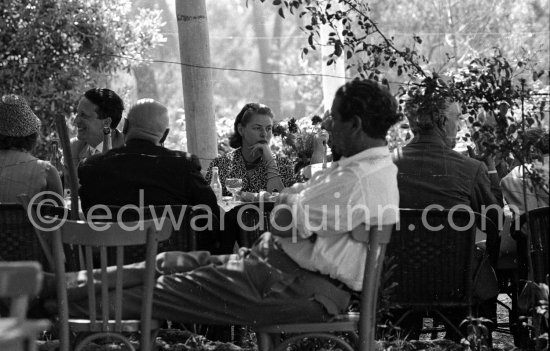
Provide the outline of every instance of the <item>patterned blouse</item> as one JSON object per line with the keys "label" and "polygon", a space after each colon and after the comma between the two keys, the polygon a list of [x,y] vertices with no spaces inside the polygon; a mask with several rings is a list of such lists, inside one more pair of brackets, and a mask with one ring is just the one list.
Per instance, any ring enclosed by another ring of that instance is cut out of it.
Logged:
{"label": "patterned blouse", "polygon": [[[258,193],[261,190],[267,190],[267,167],[262,161],[257,168],[248,172],[240,148],[239,148],[218,157],[211,162],[206,175],[206,181],[210,183],[212,176],[212,167],[218,167],[220,180],[223,191],[223,196],[229,196],[232,194],[226,189],[225,182],[225,178],[240,178],[244,181],[242,191]],[[293,171],[293,164],[287,158],[276,156],[274,158],[277,164],[278,170],[284,186],[288,187],[294,184],[296,180]],[[277,189],[280,191],[283,189]]]}

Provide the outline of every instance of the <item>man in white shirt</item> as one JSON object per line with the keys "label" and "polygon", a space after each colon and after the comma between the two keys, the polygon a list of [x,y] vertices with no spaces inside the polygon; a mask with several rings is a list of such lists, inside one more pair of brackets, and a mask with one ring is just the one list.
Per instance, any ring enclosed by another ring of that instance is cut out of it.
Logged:
{"label": "man in white shirt", "polygon": [[[373,225],[394,225],[398,220],[398,206],[397,169],[393,164],[385,139],[388,129],[398,120],[397,103],[386,88],[373,81],[355,80],[341,87],[337,92],[332,109],[334,120],[332,124],[333,148],[344,157],[324,173],[316,176],[305,184],[286,189],[280,195],[279,205],[274,210],[273,235],[265,233],[251,250],[245,251],[241,255],[214,256],[207,252],[166,252],[157,256],[157,270],[161,273],[155,288],[153,302],[153,318],[164,319],[186,323],[254,325],[323,321],[345,310],[349,302],[351,290],[361,290],[366,250],[365,238],[359,235]],[[141,268],[144,263],[128,266],[124,277],[128,280],[124,295],[126,318],[138,317],[141,306]],[[67,276],[74,288],[69,290],[69,297],[78,304],[87,304],[85,283],[86,271]],[[47,293],[49,285],[46,281],[44,289]]]}
{"label": "man in white shirt", "polygon": [[[549,167],[549,136],[548,132],[540,128],[533,128],[525,131],[524,143],[527,145],[532,145],[537,152],[541,155],[542,161],[535,162],[533,166],[527,165],[521,165],[517,166],[500,181],[502,191],[507,204],[519,210],[519,215],[525,213],[526,209],[531,210],[549,205],[548,181]],[[533,184],[528,174],[525,178],[526,185],[525,189],[526,193],[524,198],[523,190],[524,192],[523,183],[524,180],[523,173],[524,166],[533,172],[537,171],[542,180],[539,184]],[[525,197],[527,201],[525,204]]]}
{"label": "man in white shirt", "polygon": [[[392,161],[385,139],[387,129],[397,121],[396,114],[392,116],[391,111],[373,110],[370,104],[375,105],[374,98],[370,91],[375,83],[367,81],[359,82],[355,81],[338,90],[331,110],[332,116],[331,130],[333,138],[332,148],[343,157],[328,170],[318,174],[305,184],[298,184],[282,192],[278,202],[292,208],[292,216],[289,210],[276,208],[272,214],[279,219],[273,227],[273,234],[281,237],[279,241],[284,252],[303,268],[323,273],[346,284],[350,288],[357,291],[361,289],[364,267],[360,262],[364,262],[366,257],[366,245],[357,245],[357,238],[353,234],[362,226],[395,224],[398,219],[399,195],[395,182],[397,170]],[[383,106],[391,107],[392,100],[382,94],[378,107]],[[366,104],[361,106],[357,102],[360,98]],[[280,230],[281,226],[287,230]]]}

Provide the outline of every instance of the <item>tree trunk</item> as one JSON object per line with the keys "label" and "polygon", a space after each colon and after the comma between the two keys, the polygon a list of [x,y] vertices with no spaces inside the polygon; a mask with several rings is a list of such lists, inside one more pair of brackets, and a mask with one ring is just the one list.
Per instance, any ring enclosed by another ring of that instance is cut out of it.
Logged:
{"label": "tree trunk", "polygon": [[151,98],[157,100],[159,100],[158,90],[154,71],[152,67],[145,64],[133,67],[133,71],[134,77],[136,81],[137,95],[137,99],[146,98]]}
{"label": "tree trunk", "polygon": [[176,0],[176,13],[178,26],[183,87],[187,142],[188,150],[200,158],[202,166],[206,168],[212,159],[217,156],[217,137],[215,123],[211,69],[207,68],[211,66],[209,42],[209,36],[205,0]]}
{"label": "tree trunk", "polygon": [[[272,72],[276,70],[276,68],[270,61],[272,53],[269,41],[266,40],[267,36],[265,26],[263,6],[262,4],[255,1],[249,2],[252,6],[254,15],[252,21],[255,32],[258,39],[257,43],[259,52],[260,70],[263,72]],[[281,109],[280,106],[281,98],[279,82],[276,76],[271,74],[262,74],[263,97],[263,101],[260,102],[267,104],[272,110],[276,118],[280,118]],[[280,35],[280,33],[273,35]]]}

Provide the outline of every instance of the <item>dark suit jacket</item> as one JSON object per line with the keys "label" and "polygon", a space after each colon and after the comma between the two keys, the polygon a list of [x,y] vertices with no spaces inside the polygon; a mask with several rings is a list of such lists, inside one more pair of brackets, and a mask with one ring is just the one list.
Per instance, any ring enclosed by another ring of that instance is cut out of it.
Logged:
{"label": "dark suit jacket", "polygon": [[[147,141],[141,140],[129,140],[125,146],[110,150],[105,153],[92,156],[87,159],[79,166],[78,171],[80,182],[80,188],[79,193],[83,209],[87,209],[96,204],[123,206],[129,204],[136,205],[195,205],[204,204],[211,208],[214,214],[218,215],[218,209],[216,197],[200,172],[200,163],[196,156],[183,152],[170,150]],[[140,190],[143,190],[143,203],[140,204]]]}
{"label": "dark suit jacket", "polygon": [[[91,156],[88,150],[88,146],[87,142],[79,140],[75,137],[70,140],[70,144],[72,159],[74,164],[77,169],[82,161]],[[124,136],[121,132],[114,128],[111,133],[112,148],[116,148],[120,147],[124,145]],[[64,159],[63,162],[63,172],[65,184],[64,186],[69,189],[69,176],[68,165]],[[78,177],[76,178],[76,185],[79,182]]]}
{"label": "dark suit jacket", "polygon": [[[401,208],[424,208],[433,204],[439,204],[448,210],[456,205],[469,205],[475,212],[484,213],[482,206],[500,205],[494,195],[488,175],[488,169],[484,163],[465,156],[449,148],[438,135],[427,133],[418,136],[400,150],[394,161],[398,168],[398,183]],[[498,257],[498,230],[487,229],[487,247],[493,264]],[[498,226],[499,210],[492,210],[484,214]]]}

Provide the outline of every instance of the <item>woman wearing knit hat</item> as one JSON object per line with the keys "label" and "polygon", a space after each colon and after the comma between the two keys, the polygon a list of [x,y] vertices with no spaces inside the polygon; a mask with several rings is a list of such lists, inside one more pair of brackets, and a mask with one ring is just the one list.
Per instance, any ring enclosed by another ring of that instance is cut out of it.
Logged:
{"label": "woman wearing knit hat", "polygon": [[23,98],[16,95],[3,95],[0,100],[0,203],[18,203],[17,195],[25,193],[31,198],[42,191],[52,191],[62,196],[62,187],[60,178],[57,170],[50,162],[40,160],[30,154],[36,143],[40,129],[40,121]]}

